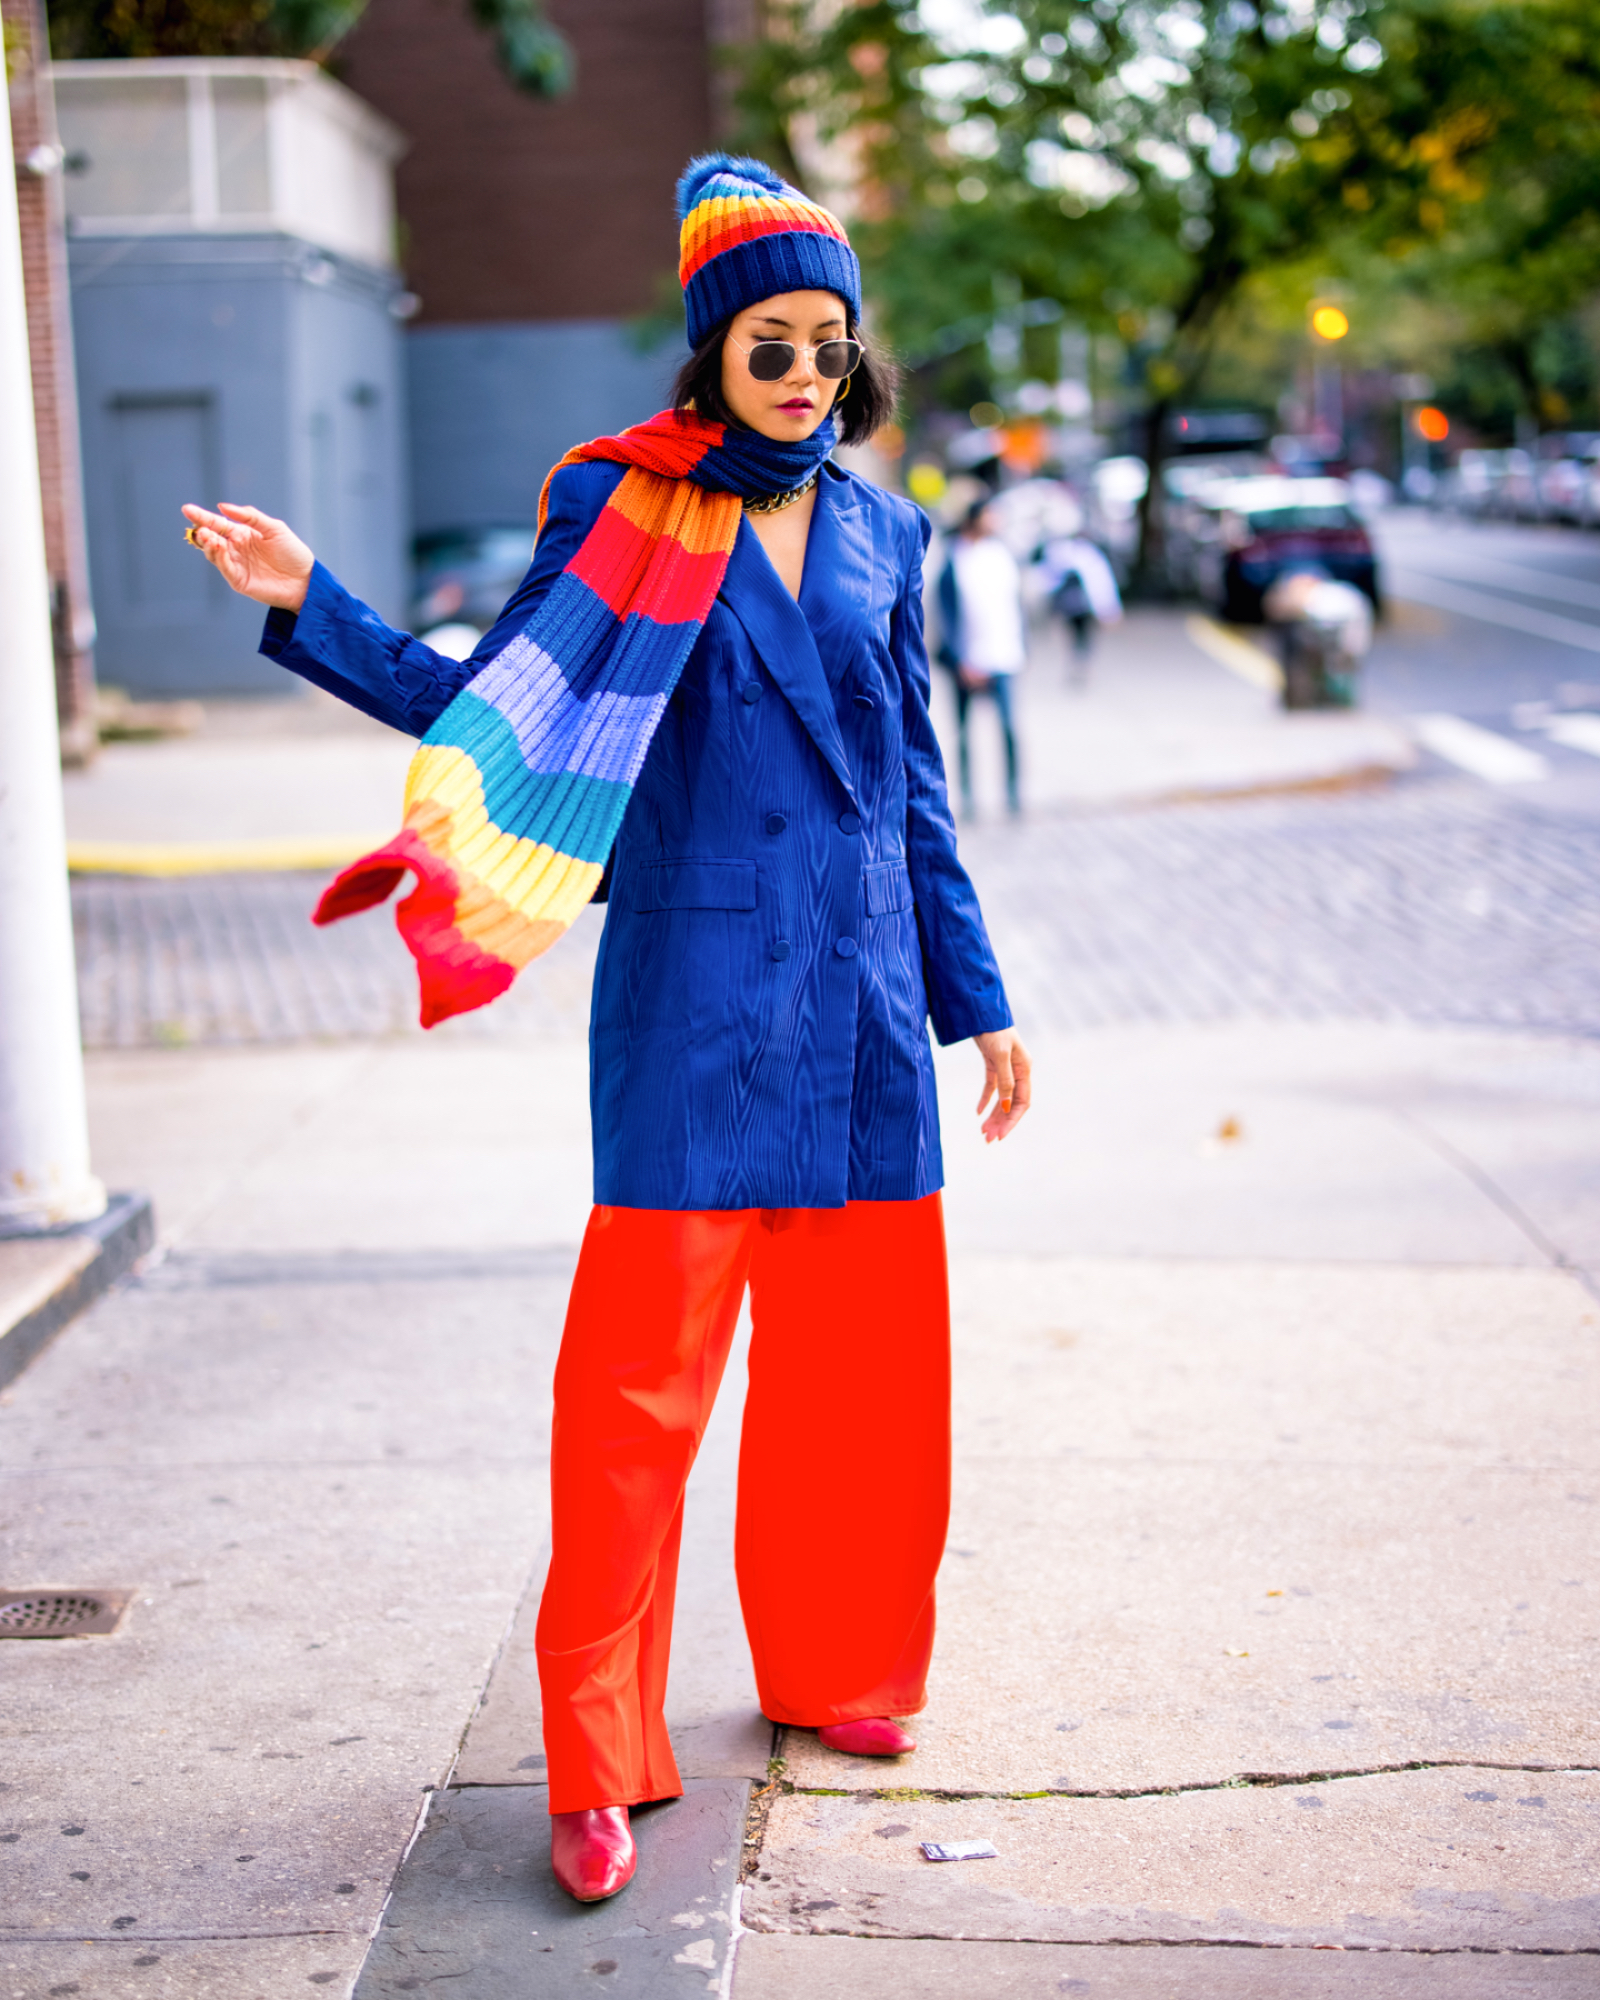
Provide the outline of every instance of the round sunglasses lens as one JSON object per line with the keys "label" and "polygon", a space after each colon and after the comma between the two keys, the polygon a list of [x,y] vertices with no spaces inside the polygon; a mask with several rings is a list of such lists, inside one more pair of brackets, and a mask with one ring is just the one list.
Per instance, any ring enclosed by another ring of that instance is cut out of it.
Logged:
{"label": "round sunglasses lens", "polygon": [[781,381],[790,371],[795,362],[795,347],[788,342],[764,341],[755,344],[748,352],[749,371],[754,379],[765,382]]}
{"label": "round sunglasses lens", "polygon": [[816,350],[816,366],[819,374],[828,379],[842,379],[855,371],[862,357],[862,349],[859,343],[849,338],[823,342]]}

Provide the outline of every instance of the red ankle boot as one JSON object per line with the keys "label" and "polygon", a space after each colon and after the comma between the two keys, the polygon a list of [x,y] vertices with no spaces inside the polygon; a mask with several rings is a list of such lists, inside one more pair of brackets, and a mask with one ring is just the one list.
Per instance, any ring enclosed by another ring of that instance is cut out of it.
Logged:
{"label": "red ankle boot", "polygon": [[552,1869],[560,1886],[579,1902],[597,1902],[618,1893],[634,1875],[637,1858],[626,1805],[552,1814]]}
{"label": "red ankle boot", "polygon": [[886,1757],[905,1754],[917,1749],[915,1739],[888,1717],[873,1717],[822,1727],[818,1732],[821,1742],[829,1748],[854,1755]]}

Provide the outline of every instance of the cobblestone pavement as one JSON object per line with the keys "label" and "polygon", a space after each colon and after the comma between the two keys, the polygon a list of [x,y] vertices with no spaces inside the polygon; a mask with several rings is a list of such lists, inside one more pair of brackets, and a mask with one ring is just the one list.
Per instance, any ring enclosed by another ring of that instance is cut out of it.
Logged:
{"label": "cobblestone pavement", "polygon": [[[327,875],[295,872],[156,879],[86,874],[72,883],[84,1043],[89,1048],[250,1044],[419,1033],[415,968],[393,925],[392,907],[319,930],[309,920]],[[583,1035],[601,916],[587,911],[556,951],[532,965],[494,1007],[448,1022],[432,1032],[442,1036],[528,1034],[550,1037]]]}
{"label": "cobblestone pavement", "polygon": [[[1092,813],[969,830],[963,837],[1021,1024],[1037,1029],[1070,1029],[1135,1020],[1367,1018],[1600,1036],[1600,824],[1559,818],[1467,782],[1421,778],[1382,790]],[[85,1043],[94,1048],[263,1042],[416,1033],[414,972],[386,912],[316,931],[307,920],[322,880],[297,874],[155,880],[84,876],[73,882]],[[495,1006],[434,1031],[447,1036],[582,1034],[601,913],[591,912]]]}

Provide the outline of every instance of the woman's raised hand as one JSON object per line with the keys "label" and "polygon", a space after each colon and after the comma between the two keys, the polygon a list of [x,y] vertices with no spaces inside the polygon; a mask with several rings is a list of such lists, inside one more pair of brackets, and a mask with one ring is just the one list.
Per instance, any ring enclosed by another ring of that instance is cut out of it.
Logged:
{"label": "woman's raised hand", "polygon": [[221,503],[215,513],[191,503],[181,508],[190,525],[186,538],[216,567],[233,590],[257,602],[297,613],[302,607],[314,562],[313,553],[283,521],[270,517],[255,507]]}

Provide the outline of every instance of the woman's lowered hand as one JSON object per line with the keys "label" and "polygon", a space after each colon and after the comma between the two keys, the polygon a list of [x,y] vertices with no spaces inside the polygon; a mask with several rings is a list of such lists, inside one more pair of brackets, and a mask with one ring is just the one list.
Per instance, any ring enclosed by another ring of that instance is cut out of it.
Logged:
{"label": "woman's lowered hand", "polygon": [[283,521],[270,517],[255,507],[221,503],[215,513],[191,503],[181,509],[190,524],[186,537],[213,564],[234,591],[257,602],[296,613],[302,608],[314,562],[313,553]]}
{"label": "woman's lowered hand", "polygon": [[1005,1138],[1025,1115],[1031,1100],[1031,1060],[1018,1032],[1013,1027],[972,1037],[985,1062],[985,1083],[976,1109],[980,1117],[993,1101],[993,1108],[981,1128],[986,1144]]}

